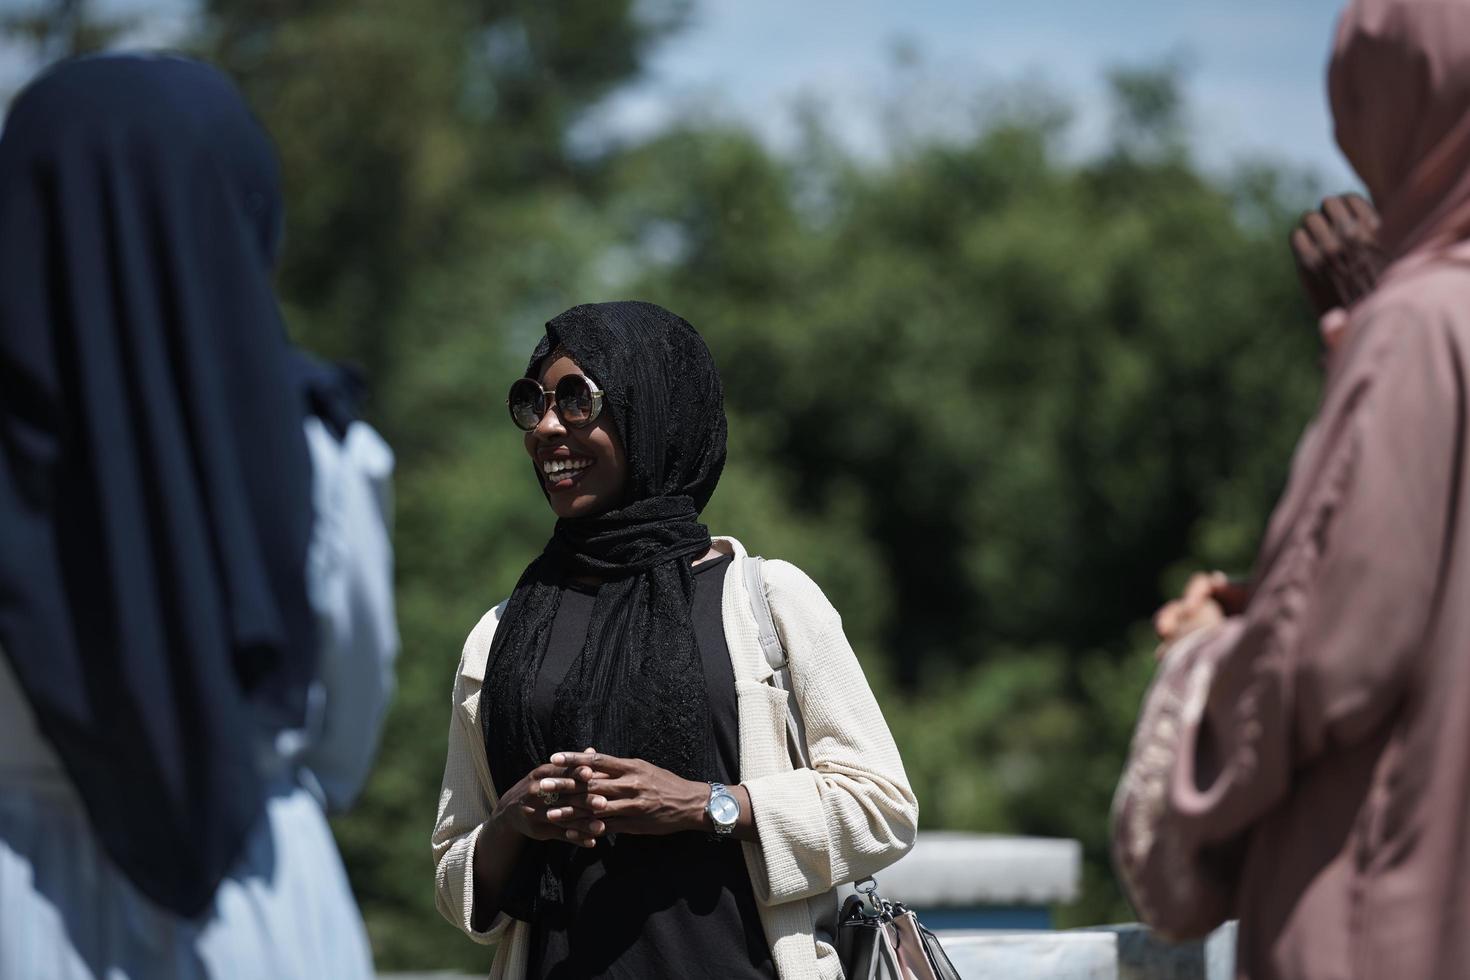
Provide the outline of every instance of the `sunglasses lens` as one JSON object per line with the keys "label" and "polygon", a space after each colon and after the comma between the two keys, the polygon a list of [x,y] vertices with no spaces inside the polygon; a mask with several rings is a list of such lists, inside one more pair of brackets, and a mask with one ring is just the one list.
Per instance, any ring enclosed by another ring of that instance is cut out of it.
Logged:
{"label": "sunglasses lens", "polygon": [[508,398],[508,404],[511,416],[515,424],[523,430],[529,431],[535,428],[545,412],[545,399],[539,384],[529,378],[522,378],[512,384]]}
{"label": "sunglasses lens", "polygon": [[595,410],[595,401],[590,383],[583,375],[567,375],[556,384],[555,393],[558,412],[565,423],[571,425],[584,425],[593,421]]}

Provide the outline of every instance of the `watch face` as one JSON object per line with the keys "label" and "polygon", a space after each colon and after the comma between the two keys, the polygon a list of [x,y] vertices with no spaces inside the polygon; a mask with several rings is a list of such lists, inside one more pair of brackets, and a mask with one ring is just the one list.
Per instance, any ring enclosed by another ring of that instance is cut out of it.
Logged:
{"label": "watch face", "polygon": [[717,824],[726,826],[734,824],[738,819],[740,812],[739,806],[733,797],[726,795],[718,795],[711,800],[709,808],[712,819]]}

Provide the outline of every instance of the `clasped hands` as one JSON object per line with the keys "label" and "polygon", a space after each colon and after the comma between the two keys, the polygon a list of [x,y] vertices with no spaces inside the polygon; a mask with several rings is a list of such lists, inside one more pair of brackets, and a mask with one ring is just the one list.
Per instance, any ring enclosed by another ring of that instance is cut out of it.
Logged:
{"label": "clasped hands", "polygon": [[526,837],[538,840],[562,840],[584,847],[596,847],[597,840],[611,833],[658,835],[702,829],[710,793],[708,783],[692,781],[640,759],[621,758],[603,754],[590,747],[582,752],[560,752],[551,756],[550,762],[531,771],[497,802],[495,816]]}

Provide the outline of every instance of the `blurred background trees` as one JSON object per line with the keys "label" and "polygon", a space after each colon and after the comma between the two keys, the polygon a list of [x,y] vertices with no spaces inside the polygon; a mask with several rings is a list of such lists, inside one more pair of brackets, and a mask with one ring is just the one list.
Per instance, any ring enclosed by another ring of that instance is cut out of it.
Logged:
{"label": "blurred background trees", "polygon": [[[857,157],[824,127],[820,106],[805,107],[800,148],[778,154],[737,123],[695,116],[633,144],[569,140],[569,130],[599,98],[636,79],[652,45],[677,42],[685,2],[478,0],[205,0],[187,45],[233,73],[279,146],[288,192],[288,238],[280,285],[294,336],[322,354],[363,364],[373,382],[370,416],[397,449],[400,689],[366,798],[335,825],[381,968],[483,967],[489,960],[434,913],[427,840],[437,799],[453,672],[465,634],[544,543],[551,521],[500,403],[547,318],[580,301],[638,297],[665,304],[701,328],[723,369],[731,424],[731,463],[706,517],[712,529],[804,566],[832,596],[894,728],[921,800],[923,827],[1078,837],[1087,848],[1085,895],[1058,918],[1073,925],[1132,918],[1112,879],[1106,847],[1109,800],[1152,660],[1148,616],[1195,566],[1245,571],[1317,388],[1316,338],[1283,242],[1291,219],[1317,194],[1310,180],[1270,164],[1209,176],[1195,164],[1179,123],[1183,102],[1175,68],[1115,71],[1112,145],[1084,160],[1061,152],[1068,112],[1041,92],[1001,100],[965,132],[915,133],[898,125],[884,157]],[[79,0],[34,5],[0,22],[10,42],[33,44],[47,59],[104,45],[129,26],[92,17]]]}

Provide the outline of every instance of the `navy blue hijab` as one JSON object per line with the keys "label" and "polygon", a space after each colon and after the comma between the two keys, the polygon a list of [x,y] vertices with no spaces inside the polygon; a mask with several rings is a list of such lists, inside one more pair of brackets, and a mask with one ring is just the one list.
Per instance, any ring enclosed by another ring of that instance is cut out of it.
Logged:
{"label": "navy blue hijab", "polygon": [[0,139],[0,646],[78,790],[105,851],[144,895],[184,916],[203,911],[263,809],[265,787],[258,760],[262,732],[301,722],[314,665],[314,624],[306,596],[305,563],[312,518],[302,368],[287,341],[270,280],[283,220],[278,168],[271,144],[228,79],[207,65],[169,56],[114,56],[72,60],[46,73],[17,98]]}

